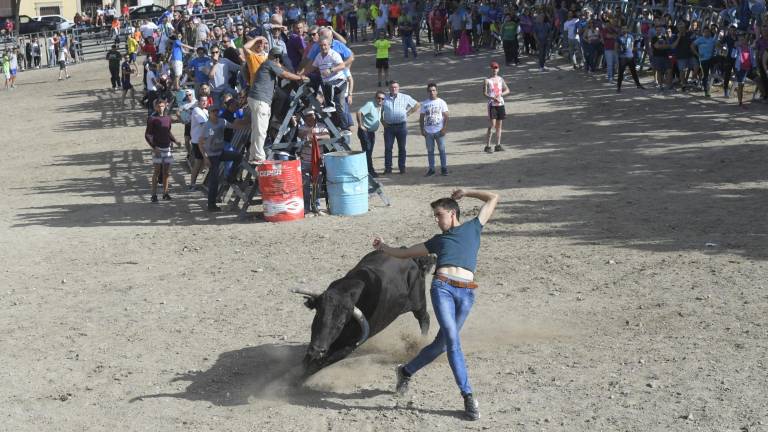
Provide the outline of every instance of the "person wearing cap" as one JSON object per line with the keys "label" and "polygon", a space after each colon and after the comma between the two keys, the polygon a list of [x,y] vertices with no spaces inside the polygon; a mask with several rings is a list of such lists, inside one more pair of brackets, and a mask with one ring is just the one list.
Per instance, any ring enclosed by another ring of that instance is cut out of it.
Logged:
{"label": "person wearing cap", "polygon": [[[504,149],[501,144],[502,123],[506,116],[505,109],[504,96],[508,95],[510,91],[504,79],[499,74],[499,64],[493,60],[490,64],[490,77],[485,79],[483,93],[488,99],[487,108],[489,123],[486,134],[486,141],[484,151],[488,153],[493,153],[493,151],[503,151]],[[496,133],[496,146],[492,149],[491,144],[492,132],[494,129]]]}
{"label": "person wearing cap", "polygon": [[[199,145],[206,165],[209,166],[208,183],[208,211],[214,212],[223,210],[216,205],[219,187],[219,167],[221,161],[232,161],[236,167],[242,162],[242,155],[238,152],[226,149],[226,135],[227,129],[238,129],[247,127],[249,123],[247,119],[238,119],[230,121],[220,115],[220,108],[208,107],[208,119]],[[226,179],[227,183],[233,183],[238,170],[231,169]]]}
{"label": "person wearing cap", "polygon": [[251,111],[251,141],[249,149],[249,163],[257,163],[267,159],[264,150],[264,145],[271,115],[271,105],[274,94],[277,78],[295,81],[302,81],[305,77],[289,72],[281,67],[280,62],[282,51],[278,49],[273,49],[269,51],[268,59],[261,64],[252,79],[248,92],[248,105]]}

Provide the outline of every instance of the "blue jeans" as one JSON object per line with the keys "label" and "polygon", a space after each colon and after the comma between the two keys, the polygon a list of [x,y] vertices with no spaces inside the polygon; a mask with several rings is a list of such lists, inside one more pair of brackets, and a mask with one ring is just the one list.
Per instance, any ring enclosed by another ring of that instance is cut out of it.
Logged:
{"label": "blue jeans", "polygon": [[430,292],[434,312],[440,326],[437,336],[431,344],[422,349],[420,353],[404,367],[407,373],[413,374],[434,360],[443,353],[447,351],[449,363],[456,382],[462,393],[473,393],[469,381],[465,361],[460,342],[459,333],[470,311],[475,299],[475,294],[473,289],[454,287],[443,281],[433,279]]}
{"label": "blue jeans", "polygon": [[392,167],[393,147],[395,139],[397,140],[398,150],[398,167],[401,172],[405,172],[406,162],[406,147],[407,131],[406,122],[396,124],[390,124],[384,127],[385,155],[385,170],[391,171]]}
{"label": "blue jeans", "polygon": [[374,146],[375,140],[375,133],[370,131],[365,131],[358,127],[357,132],[358,137],[360,141],[362,150],[366,153],[367,168],[369,174],[375,172],[372,161],[372,154]]}
{"label": "blue jeans", "polygon": [[440,163],[443,170],[447,169],[447,160],[445,146],[445,137],[439,133],[427,133],[425,137],[427,152],[429,169],[434,171],[435,165],[434,148],[436,143],[437,143],[440,159]]}
{"label": "blue jeans", "polygon": [[417,53],[415,44],[414,43],[412,35],[405,35],[402,37],[404,53],[404,57],[408,58],[409,54],[409,47],[413,53],[413,57],[417,57]]}

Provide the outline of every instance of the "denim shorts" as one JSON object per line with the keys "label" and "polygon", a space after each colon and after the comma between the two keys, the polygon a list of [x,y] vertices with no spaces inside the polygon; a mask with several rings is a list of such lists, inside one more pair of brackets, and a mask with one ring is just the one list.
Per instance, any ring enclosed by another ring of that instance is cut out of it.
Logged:
{"label": "denim shorts", "polygon": [[693,69],[698,66],[698,62],[696,58],[692,57],[691,58],[683,59],[678,58],[676,61],[678,70],[682,71],[685,69]]}

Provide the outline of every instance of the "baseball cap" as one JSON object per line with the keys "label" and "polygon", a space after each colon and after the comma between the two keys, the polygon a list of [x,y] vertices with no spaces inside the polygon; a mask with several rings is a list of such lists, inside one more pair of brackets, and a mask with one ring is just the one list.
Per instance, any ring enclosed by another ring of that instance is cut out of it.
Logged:
{"label": "baseball cap", "polygon": [[499,68],[499,64],[497,62],[493,61],[490,64],[490,68],[498,69]]}
{"label": "baseball cap", "polygon": [[269,51],[269,57],[279,57],[283,54],[283,50],[279,47],[272,47]]}

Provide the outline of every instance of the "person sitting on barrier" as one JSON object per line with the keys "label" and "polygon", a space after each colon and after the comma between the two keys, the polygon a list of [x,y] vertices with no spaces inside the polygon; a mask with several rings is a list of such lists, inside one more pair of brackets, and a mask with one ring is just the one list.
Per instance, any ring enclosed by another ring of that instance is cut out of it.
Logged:
{"label": "person sitting on barrier", "polygon": [[348,130],[350,126],[348,122],[348,117],[345,111],[345,104],[342,103],[342,98],[346,98],[348,83],[345,77],[344,72],[346,66],[339,53],[331,49],[331,41],[327,39],[321,39],[320,44],[320,53],[306,70],[309,72],[316,69],[319,70],[323,81],[322,88],[325,105],[324,111],[332,113],[332,122],[339,128]]}
{"label": "person sitting on barrier", "polygon": [[[214,212],[222,210],[216,204],[218,193],[219,178],[221,173],[219,173],[219,165],[221,161],[233,161],[236,167],[242,162],[242,155],[238,152],[224,149],[226,144],[225,137],[226,129],[238,129],[247,127],[249,123],[247,119],[238,119],[231,122],[219,116],[219,111],[218,107],[208,107],[208,120],[206,124],[202,139],[198,144],[202,153],[203,153],[205,165],[209,166],[208,183],[208,210]],[[227,183],[234,183],[238,169],[231,169],[226,179]]]}

